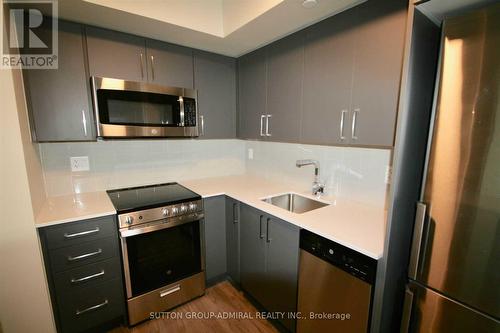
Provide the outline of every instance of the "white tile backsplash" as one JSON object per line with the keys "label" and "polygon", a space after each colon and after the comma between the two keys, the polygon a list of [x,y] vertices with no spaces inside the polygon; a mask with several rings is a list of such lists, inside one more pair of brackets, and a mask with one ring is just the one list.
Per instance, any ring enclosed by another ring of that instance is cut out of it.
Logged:
{"label": "white tile backsplash", "polygon": [[[385,171],[390,162],[390,150],[344,147],[337,147],[237,140],[201,140],[172,139],[164,140],[108,141],[83,143],[48,143],[40,144],[42,162],[45,178],[47,195],[52,196],[68,194],[75,192],[85,192],[180,180],[242,174],[247,173],[259,175],[266,178],[294,184],[309,191],[313,177],[313,167],[309,166],[298,169],[295,165],[296,160],[309,158],[319,160],[321,165],[321,179],[327,184],[327,191],[331,194],[377,205],[384,205],[386,194]],[[70,156],[88,156],[90,165],[89,172],[71,172],[70,163]],[[248,159],[248,149],[253,149],[253,159]]]}

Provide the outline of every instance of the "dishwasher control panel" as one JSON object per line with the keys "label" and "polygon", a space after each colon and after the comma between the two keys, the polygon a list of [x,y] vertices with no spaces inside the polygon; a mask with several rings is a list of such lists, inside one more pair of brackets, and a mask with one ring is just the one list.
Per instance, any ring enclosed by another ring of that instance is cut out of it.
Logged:
{"label": "dishwasher control panel", "polygon": [[326,261],[352,275],[370,284],[374,284],[377,264],[377,260],[376,260],[335,242],[315,234],[309,231],[302,229],[300,233],[300,248]]}

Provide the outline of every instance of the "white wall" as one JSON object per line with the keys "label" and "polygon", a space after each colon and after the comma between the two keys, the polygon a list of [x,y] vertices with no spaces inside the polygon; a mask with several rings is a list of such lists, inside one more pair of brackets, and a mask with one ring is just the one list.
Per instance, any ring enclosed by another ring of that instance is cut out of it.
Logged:
{"label": "white wall", "polygon": [[[47,191],[49,196],[68,194],[75,192],[85,192],[132,186],[190,179],[242,174],[246,172],[285,182],[293,183],[307,190],[310,188],[313,177],[313,167],[296,168],[295,163],[297,159],[310,158],[319,160],[321,164],[321,178],[326,182],[328,193],[376,205],[384,205],[386,192],[385,173],[390,160],[390,150],[321,146],[251,141],[234,140],[142,140],[140,141],[109,141],[93,143],[48,143],[40,145]],[[86,172],[71,173],[69,160],[70,156],[89,156],[91,170]],[[254,159],[248,159],[248,149],[254,149]]]}
{"label": "white wall", "polygon": [[0,330],[6,333],[15,332],[55,332],[48,292],[45,280],[40,250],[34,224],[34,215],[43,201],[44,193],[42,175],[36,151],[30,141],[22,85],[18,71],[0,70],[0,97],[1,105],[0,118],[0,154],[1,158],[0,169],[0,262],[3,266],[0,270]]}

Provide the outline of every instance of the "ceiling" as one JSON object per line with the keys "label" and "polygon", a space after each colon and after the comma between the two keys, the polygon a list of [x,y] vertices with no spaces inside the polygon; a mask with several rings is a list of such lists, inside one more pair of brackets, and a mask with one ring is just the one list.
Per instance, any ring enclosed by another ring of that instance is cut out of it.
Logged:
{"label": "ceiling", "polygon": [[302,6],[303,0],[108,0],[60,0],[58,9],[60,18],[120,31],[235,57],[245,54],[310,25],[366,1],[367,0],[317,0],[317,4],[309,9]]}
{"label": "ceiling", "polygon": [[445,18],[459,14],[463,12],[471,10],[475,8],[483,6],[491,3],[498,2],[498,0],[434,0],[430,1],[423,1],[417,5],[417,8],[422,11],[425,15],[431,19],[437,24],[439,25]]}

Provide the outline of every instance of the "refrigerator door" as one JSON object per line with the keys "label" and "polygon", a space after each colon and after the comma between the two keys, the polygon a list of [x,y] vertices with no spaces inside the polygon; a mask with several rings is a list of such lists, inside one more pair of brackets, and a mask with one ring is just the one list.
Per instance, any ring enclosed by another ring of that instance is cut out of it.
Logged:
{"label": "refrigerator door", "polygon": [[413,283],[408,286],[407,295],[413,296],[413,301],[411,311],[411,319],[409,322],[409,328],[407,332],[415,333],[450,332],[500,333],[500,321],[485,315],[475,310],[420,285]]}
{"label": "refrigerator door", "polygon": [[[426,221],[421,240],[421,251],[414,251],[418,257],[418,268],[413,278],[449,297],[464,303],[496,318],[500,317],[500,19],[500,4],[463,16],[445,21],[442,53],[441,76],[432,141],[429,154],[422,201],[427,204]],[[437,300],[436,306],[447,302]],[[423,299],[421,304],[432,304]],[[424,317],[433,315],[422,313]]]}

